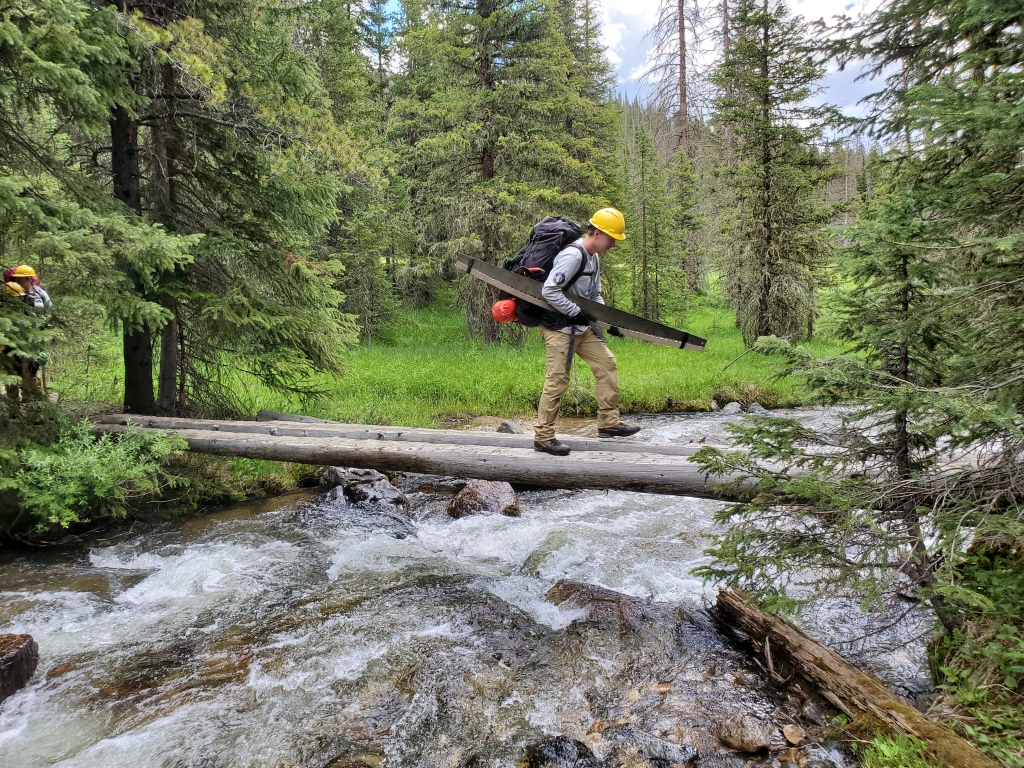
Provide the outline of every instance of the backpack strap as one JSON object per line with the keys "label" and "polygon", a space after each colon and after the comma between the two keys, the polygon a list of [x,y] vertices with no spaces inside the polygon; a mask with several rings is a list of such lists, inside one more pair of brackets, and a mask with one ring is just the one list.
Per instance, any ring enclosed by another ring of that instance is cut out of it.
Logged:
{"label": "backpack strap", "polygon": [[581,256],[581,261],[579,269],[574,274],[571,279],[566,284],[565,291],[576,282],[584,273],[587,263],[588,254],[583,246],[574,241],[568,247],[572,247],[578,250]]}

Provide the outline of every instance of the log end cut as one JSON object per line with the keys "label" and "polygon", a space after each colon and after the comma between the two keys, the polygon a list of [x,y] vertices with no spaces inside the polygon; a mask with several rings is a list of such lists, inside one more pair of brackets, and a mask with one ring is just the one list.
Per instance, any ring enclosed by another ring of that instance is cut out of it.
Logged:
{"label": "log end cut", "polygon": [[0,634],[0,702],[26,685],[36,669],[39,659],[39,652],[37,644],[30,635],[20,634]]}

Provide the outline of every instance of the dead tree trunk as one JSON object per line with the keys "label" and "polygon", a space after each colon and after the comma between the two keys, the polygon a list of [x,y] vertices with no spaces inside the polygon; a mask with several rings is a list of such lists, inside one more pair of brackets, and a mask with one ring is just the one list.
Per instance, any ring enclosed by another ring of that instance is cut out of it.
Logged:
{"label": "dead tree trunk", "polygon": [[946,726],[926,718],[904,699],[894,694],[876,677],[851,665],[836,652],[812,639],[787,621],[759,609],[748,594],[736,589],[720,589],[717,600],[717,611],[724,622],[740,629],[760,647],[771,647],[770,653],[783,657],[830,702],[849,716],[867,715],[895,733],[909,734],[925,742],[927,751],[939,764],[948,768],[998,768],[999,764],[958,736]]}

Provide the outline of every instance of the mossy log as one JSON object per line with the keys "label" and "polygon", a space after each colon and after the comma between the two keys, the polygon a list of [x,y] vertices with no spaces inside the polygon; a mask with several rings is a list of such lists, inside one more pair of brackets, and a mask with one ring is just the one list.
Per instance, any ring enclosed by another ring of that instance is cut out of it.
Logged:
{"label": "mossy log", "polygon": [[878,678],[853,666],[835,651],[814,640],[785,620],[759,609],[751,596],[738,589],[720,589],[717,599],[717,610],[722,621],[741,630],[761,647],[770,644],[771,652],[777,658],[781,655],[831,703],[851,717],[867,715],[895,733],[911,735],[923,741],[927,752],[938,764],[947,768],[999,768],[1000,764],[957,735],[945,725],[928,719],[903,698],[891,692]]}

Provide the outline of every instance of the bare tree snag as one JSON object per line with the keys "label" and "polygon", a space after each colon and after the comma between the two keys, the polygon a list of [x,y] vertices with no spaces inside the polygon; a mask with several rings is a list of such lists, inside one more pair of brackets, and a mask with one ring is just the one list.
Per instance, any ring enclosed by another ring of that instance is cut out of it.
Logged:
{"label": "bare tree snag", "polygon": [[719,589],[717,609],[723,621],[740,629],[759,645],[771,649],[776,659],[783,654],[798,672],[835,706],[852,717],[866,713],[895,733],[911,735],[925,742],[927,753],[945,768],[999,768],[999,764],[940,723],[927,719],[906,700],[890,691],[878,678],[851,665],[835,651],[812,639],[787,621],[759,609],[748,594],[738,589]]}

